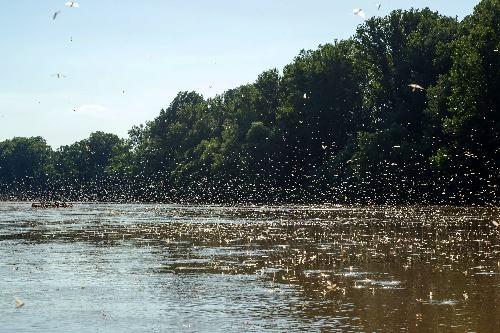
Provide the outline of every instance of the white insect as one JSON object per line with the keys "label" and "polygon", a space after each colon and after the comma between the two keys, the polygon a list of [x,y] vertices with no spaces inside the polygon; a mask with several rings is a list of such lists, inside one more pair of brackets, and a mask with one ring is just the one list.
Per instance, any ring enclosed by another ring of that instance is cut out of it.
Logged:
{"label": "white insect", "polygon": [[16,298],[15,301],[15,306],[16,308],[20,308],[20,307],[24,306],[24,302],[20,299]]}
{"label": "white insect", "polygon": [[58,73],[50,75],[53,77],[59,78],[58,79],[62,78],[66,78],[67,77],[63,74]]}
{"label": "white insect", "polygon": [[413,92],[417,91],[415,90],[419,90],[421,91],[426,90],[421,86],[417,84],[413,83],[408,85],[410,87],[411,87]]}
{"label": "white insect", "polygon": [[307,97],[307,93],[304,93],[303,96],[304,99],[307,99],[308,95]]}
{"label": "white insect", "polygon": [[365,17],[366,19],[366,16],[363,10],[359,8],[355,8],[354,10],[353,8],[353,14],[360,17],[364,19]]}
{"label": "white insect", "polygon": [[65,5],[65,6],[75,8],[79,8],[79,3],[71,1],[70,2],[66,2]]}
{"label": "white insect", "polygon": [[52,18],[53,18],[54,21],[58,15],[59,15],[61,11],[57,11],[55,12],[54,13]]}

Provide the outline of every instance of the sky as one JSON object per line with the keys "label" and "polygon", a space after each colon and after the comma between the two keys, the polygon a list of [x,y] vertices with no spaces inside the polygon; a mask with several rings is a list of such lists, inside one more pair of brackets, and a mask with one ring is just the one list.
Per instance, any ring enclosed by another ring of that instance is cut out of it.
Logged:
{"label": "sky", "polygon": [[[391,10],[428,7],[446,15],[462,18],[471,13],[479,1],[465,0],[456,1],[442,0],[358,0],[354,1],[326,0],[189,0],[80,0],[78,8],[65,7],[65,0],[0,0],[0,141],[18,136],[43,136],[54,149],[87,138],[93,131],[104,131],[126,137],[130,128],[154,119],[162,108],[166,108],[179,91],[196,91],[209,98],[228,89],[254,81],[261,72],[271,68],[283,69],[302,49],[315,49],[319,45],[351,37],[363,19],[353,15],[353,8],[362,8],[368,17],[387,15]],[[51,18],[56,11],[60,11],[55,20]],[[376,2],[382,3],[378,12]],[[64,74],[59,79],[55,74]]]}

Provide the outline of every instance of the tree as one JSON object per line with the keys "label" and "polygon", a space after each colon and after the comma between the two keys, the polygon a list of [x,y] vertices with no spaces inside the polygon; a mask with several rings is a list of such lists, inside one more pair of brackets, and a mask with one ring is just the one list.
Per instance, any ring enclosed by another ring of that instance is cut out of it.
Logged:
{"label": "tree", "polygon": [[43,138],[39,137],[24,138],[16,137],[11,140],[7,140],[0,143],[0,183],[2,190],[2,195],[12,195],[19,198],[29,198],[34,196],[37,192],[47,190],[51,187],[47,184],[51,170],[52,150]]}

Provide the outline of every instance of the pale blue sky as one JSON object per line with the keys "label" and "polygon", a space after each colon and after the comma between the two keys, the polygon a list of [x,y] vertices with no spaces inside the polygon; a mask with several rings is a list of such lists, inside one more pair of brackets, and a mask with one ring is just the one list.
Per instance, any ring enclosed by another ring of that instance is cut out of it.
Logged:
{"label": "pale blue sky", "polygon": [[[382,8],[377,13],[375,0],[342,1],[338,0],[212,0],[80,0],[80,8],[64,7],[65,0],[0,0],[0,140],[21,136],[43,136],[54,148],[86,138],[93,131],[101,130],[125,137],[130,126],[140,124],[157,116],[161,108],[166,107],[179,90],[195,90],[208,97],[245,83],[253,82],[261,71],[275,67],[280,69],[294,58],[301,49],[313,49],[322,44],[350,37],[363,19],[352,15],[352,8],[363,8],[367,15],[385,15],[392,9],[429,7],[446,15],[462,17],[470,13],[479,0],[450,1],[446,0],[381,0]],[[56,20],[51,20],[55,10],[62,10]],[[50,77],[56,73],[65,74],[67,78]]]}

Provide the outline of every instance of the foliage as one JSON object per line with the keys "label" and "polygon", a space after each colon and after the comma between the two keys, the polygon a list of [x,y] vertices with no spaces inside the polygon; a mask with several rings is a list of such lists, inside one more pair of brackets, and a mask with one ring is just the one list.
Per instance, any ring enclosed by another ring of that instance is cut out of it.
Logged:
{"label": "foliage", "polygon": [[[256,81],[227,91],[213,98],[207,99],[195,92],[181,92],[153,121],[132,128],[126,140],[101,132],[93,133],[89,138],[52,151],[42,138],[15,138],[0,143],[0,193],[1,197],[51,197],[86,200],[229,202],[267,202],[440,203],[499,203],[500,164],[500,88],[500,1],[482,0],[472,14],[461,22],[428,10],[393,11],[389,16],[367,20],[350,39],[320,46],[317,50],[301,52],[281,73],[274,68],[259,75]],[[412,89],[409,84],[417,84],[424,89]]]}

